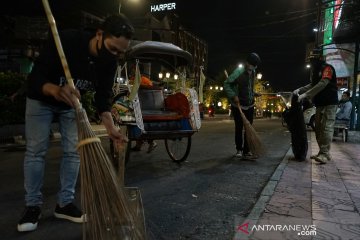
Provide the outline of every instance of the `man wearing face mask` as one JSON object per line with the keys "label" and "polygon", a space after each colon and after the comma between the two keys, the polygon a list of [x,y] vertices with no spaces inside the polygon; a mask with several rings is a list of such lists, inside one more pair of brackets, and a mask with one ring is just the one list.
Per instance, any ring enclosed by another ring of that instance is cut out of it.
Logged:
{"label": "man wearing face mask", "polygon": [[253,121],[254,109],[255,101],[255,97],[260,95],[254,92],[254,83],[256,74],[256,70],[257,66],[261,63],[260,57],[256,53],[252,53],[248,55],[246,62],[245,68],[241,67],[235,69],[224,82],[224,90],[231,104],[231,112],[232,112],[235,124],[235,136],[236,152],[235,157],[247,159],[256,159],[249,150],[249,147],[245,135],[243,136],[243,123],[238,106],[239,104],[244,114],[248,120],[252,125]]}
{"label": "man wearing face mask", "polygon": [[63,153],[60,165],[60,189],[57,196],[57,203],[54,213],[55,217],[79,223],[84,222],[84,216],[78,208],[73,204],[76,184],[78,176],[80,160],[76,148],[78,141],[74,107],[74,96],[80,99],[80,93],[95,89],[95,105],[110,138],[118,143],[127,141],[126,137],[119,133],[113,122],[111,115],[111,103],[113,80],[117,65],[117,59],[124,54],[130,43],[134,30],[128,19],[123,15],[114,15],[107,18],[95,32],[90,32],[78,30],[67,30],[60,32],[60,38],[76,88],[76,90],[67,84],[65,76],[54,41],[51,37],[37,59],[28,80],[25,129],[26,133],[26,151],[24,161],[24,170],[25,202],[26,208],[17,226],[18,231],[23,232],[36,230],[41,213],[41,206],[43,202],[42,188],[45,162],[44,158],[48,147],[51,122],[55,116],[59,119],[60,130]]}
{"label": "man wearing face mask", "polygon": [[315,129],[316,139],[319,147],[319,151],[317,155],[311,156],[311,158],[320,163],[325,164],[331,160],[330,152],[330,148],[333,136],[335,119],[338,101],[337,88],[336,73],[334,67],[324,61],[320,49],[314,49],[311,53],[309,58],[311,66],[311,83],[298,89],[294,90],[293,94],[297,95],[301,94],[298,99],[299,103],[304,98],[312,99],[312,100],[316,107],[315,122]]}

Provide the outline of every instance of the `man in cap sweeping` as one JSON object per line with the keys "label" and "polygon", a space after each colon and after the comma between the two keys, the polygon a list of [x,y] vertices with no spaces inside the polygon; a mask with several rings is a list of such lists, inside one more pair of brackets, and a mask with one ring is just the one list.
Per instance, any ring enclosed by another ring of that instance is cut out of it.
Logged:
{"label": "man in cap sweeping", "polygon": [[76,183],[78,176],[80,161],[76,146],[78,142],[77,129],[74,107],[74,95],[80,99],[80,92],[95,90],[95,103],[99,114],[110,138],[116,142],[126,141],[126,137],[120,134],[113,122],[111,114],[111,103],[113,80],[117,65],[117,59],[122,56],[128,47],[134,32],[133,28],[128,19],[123,14],[109,16],[95,32],[76,30],[67,30],[60,33],[63,48],[73,77],[76,90],[67,84],[59,56],[53,39],[49,39],[36,62],[28,79],[25,128],[26,134],[26,150],[24,162],[24,184],[26,192],[25,199],[26,208],[17,226],[18,231],[23,232],[36,230],[41,213],[41,206],[43,202],[42,188],[45,162],[44,158],[49,144],[49,136],[52,119],[57,116],[59,120],[61,139],[63,150],[63,155],[60,166],[60,189],[57,196],[57,204],[54,213],[55,217],[79,223],[84,222],[84,217],[80,210],[73,204]]}
{"label": "man in cap sweeping", "polygon": [[245,67],[237,68],[231,73],[224,83],[224,90],[231,103],[231,111],[233,115],[235,124],[235,137],[236,151],[235,157],[249,159],[253,159],[255,158],[250,151],[248,143],[246,140],[246,136],[243,137],[243,132],[244,124],[238,108],[239,104],[248,121],[252,124],[253,120],[255,100],[255,96],[259,96],[260,95],[254,92],[254,85],[256,73],[256,68],[261,62],[260,58],[257,53],[252,53],[247,56]]}

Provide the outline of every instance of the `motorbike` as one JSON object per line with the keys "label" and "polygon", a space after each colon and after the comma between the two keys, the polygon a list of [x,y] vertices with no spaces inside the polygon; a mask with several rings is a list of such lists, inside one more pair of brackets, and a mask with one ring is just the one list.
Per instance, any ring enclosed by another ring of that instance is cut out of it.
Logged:
{"label": "motorbike", "polygon": [[211,108],[208,109],[208,116],[210,117],[214,117],[214,108],[209,107]]}

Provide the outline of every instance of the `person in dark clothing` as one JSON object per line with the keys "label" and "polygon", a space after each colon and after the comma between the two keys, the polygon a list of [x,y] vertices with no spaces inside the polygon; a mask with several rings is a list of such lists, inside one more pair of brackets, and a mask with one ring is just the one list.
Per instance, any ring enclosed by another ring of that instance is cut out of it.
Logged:
{"label": "person in dark clothing", "polygon": [[301,94],[298,99],[299,102],[306,98],[312,99],[316,107],[315,122],[315,128],[316,138],[319,148],[318,154],[310,157],[320,163],[324,164],[331,159],[330,150],[334,128],[335,118],[338,101],[337,89],[336,74],[334,67],[323,60],[321,50],[316,49],[310,54],[311,74],[311,83],[303,87],[294,90],[293,94]]}
{"label": "person in dark clothing", "polygon": [[260,95],[254,92],[254,84],[256,73],[256,69],[261,61],[257,53],[252,53],[248,55],[246,62],[245,68],[241,67],[235,69],[224,82],[224,90],[231,103],[231,111],[233,115],[235,124],[235,141],[237,153],[234,155],[239,158],[256,159],[249,150],[248,144],[246,140],[246,131],[243,137],[243,123],[238,106],[240,106],[244,114],[248,120],[252,125],[253,121],[254,109],[255,101],[255,97]]}
{"label": "person in dark clothing", "polygon": [[76,183],[78,176],[80,161],[76,146],[78,142],[77,130],[74,107],[76,98],[80,98],[80,93],[95,89],[95,105],[109,136],[118,145],[127,140],[118,130],[115,126],[111,114],[111,102],[113,81],[118,58],[122,56],[128,47],[134,30],[128,19],[121,14],[108,17],[95,32],[90,32],[78,30],[66,30],[59,33],[62,44],[76,88],[74,89],[66,83],[65,75],[55,46],[54,39],[50,38],[38,57],[28,78],[25,131],[26,131],[26,150],[24,162],[24,184],[26,193],[25,198],[26,208],[17,226],[17,230],[21,232],[36,230],[41,212],[40,208],[43,203],[43,197],[41,191],[43,183],[44,167],[45,163],[44,158],[48,148],[50,128],[54,116],[58,116],[63,152],[60,167],[60,189],[54,214],[58,218],[66,219],[78,223],[83,223],[85,217],[73,203]]}

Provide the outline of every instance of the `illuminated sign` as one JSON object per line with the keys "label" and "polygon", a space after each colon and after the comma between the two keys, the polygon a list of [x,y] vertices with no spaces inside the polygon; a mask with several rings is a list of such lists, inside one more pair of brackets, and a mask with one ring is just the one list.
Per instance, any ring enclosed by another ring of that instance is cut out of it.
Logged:
{"label": "illuminated sign", "polygon": [[334,22],[333,24],[335,30],[338,27],[340,18],[342,13],[342,8],[343,0],[336,0],[335,4],[334,17]]}
{"label": "illuminated sign", "polygon": [[151,12],[159,12],[164,11],[175,10],[176,8],[176,3],[168,3],[164,4],[153,5],[149,6],[151,7]]}
{"label": "illuminated sign", "polygon": [[337,81],[337,87],[340,88],[348,88],[348,84],[349,78],[338,78],[336,79]]}

